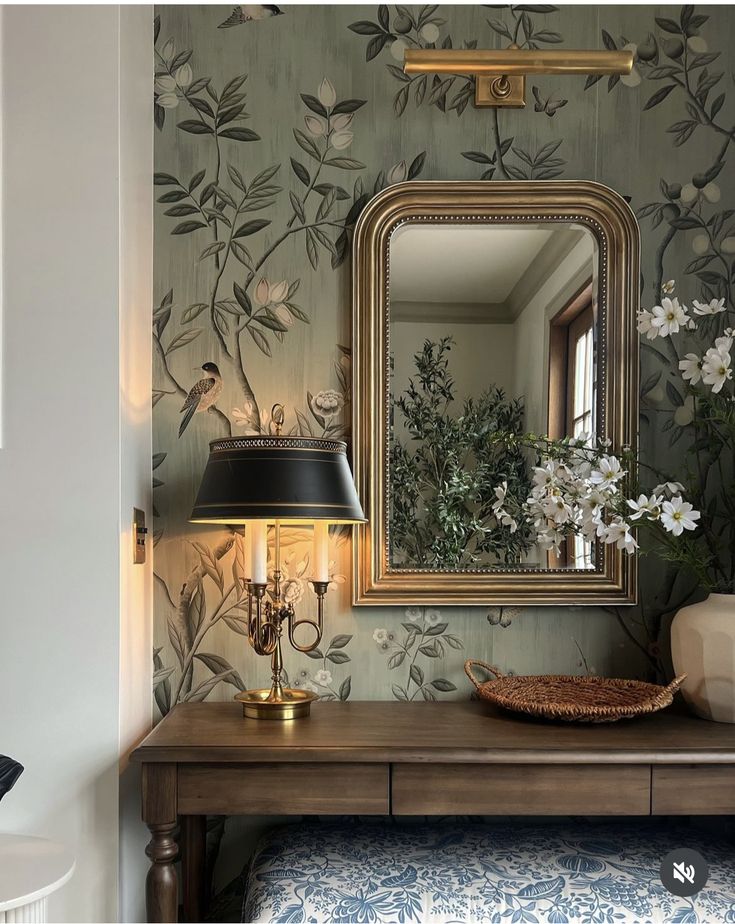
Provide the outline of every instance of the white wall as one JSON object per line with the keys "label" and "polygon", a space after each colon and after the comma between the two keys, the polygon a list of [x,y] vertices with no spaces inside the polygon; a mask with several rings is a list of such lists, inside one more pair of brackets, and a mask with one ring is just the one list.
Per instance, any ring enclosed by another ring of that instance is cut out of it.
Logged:
{"label": "white wall", "polygon": [[[144,200],[127,198],[146,173],[122,161],[144,154],[121,130],[121,82],[126,83],[125,60],[121,59],[121,10],[115,6],[5,6],[3,14],[3,395],[4,427],[0,466],[0,749],[21,761],[27,770],[0,806],[0,829],[54,837],[72,845],[79,865],[70,883],[50,901],[50,918],[55,921],[109,921],[118,919],[118,769],[121,739],[143,724],[121,680],[121,601],[143,606],[142,613],[124,613],[126,659],[136,665],[148,632],[144,575],[124,585],[120,572],[129,535],[121,535],[121,511],[144,484],[150,452],[147,411],[141,397],[150,377],[144,353],[132,362],[129,336],[148,349],[139,321],[150,309],[150,290],[145,285],[146,261],[128,248],[128,231],[144,235]],[[132,30],[146,47],[151,19],[140,12],[127,21],[122,48],[130,45]],[[129,329],[126,312],[131,305],[138,320]],[[135,683],[150,684],[144,668]],[[136,503],[146,506],[148,488]]]}

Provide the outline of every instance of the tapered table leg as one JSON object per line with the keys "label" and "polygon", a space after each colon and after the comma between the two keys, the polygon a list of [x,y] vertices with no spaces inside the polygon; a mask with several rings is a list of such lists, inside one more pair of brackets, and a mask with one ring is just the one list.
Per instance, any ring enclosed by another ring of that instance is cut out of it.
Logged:
{"label": "tapered table leg", "polygon": [[146,878],[146,900],[147,918],[149,922],[176,922],[178,907],[178,886],[176,870],[173,862],[178,854],[178,848],[173,834],[176,824],[158,825],[148,824],[152,837],[145,851],[152,863]]}
{"label": "tapered table leg", "polygon": [[152,863],[146,879],[146,900],[147,920],[156,924],[176,924],[178,913],[178,885],[176,869],[174,865],[178,850],[174,834],[177,823],[177,776],[175,764],[157,763],[144,763],[142,768],[143,818],[151,833],[151,839],[145,851]]}
{"label": "tapered table leg", "polygon": [[207,883],[205,874],[206,858],[206,831],[207,819],[205,815],[188,815],[182,817],[181,843],[182,855],[183,901],[184,919],[188,922],[202,922],[207,910]]}

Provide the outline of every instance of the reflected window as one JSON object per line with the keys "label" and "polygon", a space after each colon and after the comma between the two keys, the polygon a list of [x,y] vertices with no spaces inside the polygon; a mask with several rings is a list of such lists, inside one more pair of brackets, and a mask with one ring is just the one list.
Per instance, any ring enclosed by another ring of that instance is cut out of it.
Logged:
{"label": "reflected window", "polygon": [[[549,435],[556,440],[568,434],[577,438],[585,434],[590,445],[594,444],[596,425],[597,388],[595,354],[593,290],[591,281],[552,319],[549,346]],[[582,537],[574,536],[567,540],[559,563],[570,568],[593,568],[593,545]]]}

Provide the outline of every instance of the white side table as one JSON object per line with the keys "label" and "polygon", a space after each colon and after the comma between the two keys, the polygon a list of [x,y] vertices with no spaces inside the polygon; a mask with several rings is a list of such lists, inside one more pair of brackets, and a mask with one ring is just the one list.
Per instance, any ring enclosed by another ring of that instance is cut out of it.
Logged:
{"label": "white side table", "polygon": [[0,834],[0,924],[14,924],[22,922],[45,922],[47,918],[47,896],[64,885],[72,875],[75,865],[73,854],[66,846],[42,838]]}

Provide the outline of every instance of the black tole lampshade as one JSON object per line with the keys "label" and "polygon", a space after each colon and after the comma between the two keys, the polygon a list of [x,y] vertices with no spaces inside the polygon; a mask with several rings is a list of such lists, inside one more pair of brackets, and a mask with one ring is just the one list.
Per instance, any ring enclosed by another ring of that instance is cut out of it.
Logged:
{"label": "black tole lampshade", "polygon": [[352,523],[365,521],[346,456],[346,443],[336,440],[317,438],[273,436],[247,436],[214,440],[210,444],[210,454],[190,519],[194,522],[234,524],[254,520],[289,522],[323,520],[333,523]]}

